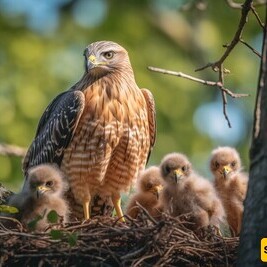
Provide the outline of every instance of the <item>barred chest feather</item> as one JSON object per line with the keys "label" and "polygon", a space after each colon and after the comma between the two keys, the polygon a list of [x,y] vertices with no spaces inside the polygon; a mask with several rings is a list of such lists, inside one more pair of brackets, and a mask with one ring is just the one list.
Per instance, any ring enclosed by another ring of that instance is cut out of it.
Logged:
{"label": "barred chest feather", "polygon": [[77,127],[75,135],[69,146],[65,151],[62,164],[62,168],[67,174],[73,194],[78,202],[82,203],[88,194],[92,196],[98,193],[109,195],[128,190],[138,173],[145,165],[150,144],[147,109],[145,100],[140,89],[138,87],[131,89],[128,84],[116,83],[121,85],[119,88],[102,79],[90,86],[84,91],[85,97],[85,108]]}

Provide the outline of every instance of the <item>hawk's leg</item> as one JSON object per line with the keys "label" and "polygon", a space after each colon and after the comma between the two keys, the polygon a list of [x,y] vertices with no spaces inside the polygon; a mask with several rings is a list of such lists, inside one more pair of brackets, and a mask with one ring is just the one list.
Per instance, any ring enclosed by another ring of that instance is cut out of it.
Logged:
{"label": "hawk's leg", "polygon": [[84,219],[86,220],[90,219],[90,198],[89,200],[85,200],[83,201],[83,205]]}
{"label": "hawk's leg", "polygon": [[120,221],[125,222],[125,218],[124,220],[123,213],[121,207],[121,198],[119,194],[118,195],[114,195],[112,196],[112,200],[116,213],[117,217],[121,218],[120,219]]}

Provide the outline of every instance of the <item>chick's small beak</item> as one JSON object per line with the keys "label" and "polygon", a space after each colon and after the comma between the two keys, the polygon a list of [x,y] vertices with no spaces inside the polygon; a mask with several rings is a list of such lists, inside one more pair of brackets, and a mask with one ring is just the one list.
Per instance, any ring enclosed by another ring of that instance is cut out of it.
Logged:
{"label": "chick's small beak", "polygon": [[228,165],[224,166],[223,165],[222,173],[224,177],[225,178],[226,178],[228,174],[232,171],[232,168]]}
{"label": "chick's small beak", "polygon": [[175,170],[174,171],[174,179],[177,184],[179,180],[182,179],[183,173],[181,169],[177,169]]}
{"label": "chick's small beak", "polygon": [[37,189],[37,198],[41,197],[39,196],[45,193],[47,191],[51,189],[45,186],[38,186]]}
{"label": "chick's small beak", "polygon": [[155,196],[156,194],[157,199],[159,199],[159,195],[163,188],[163,186],[162,185],[158,185],[158,186],[153,187],[152,192]]}

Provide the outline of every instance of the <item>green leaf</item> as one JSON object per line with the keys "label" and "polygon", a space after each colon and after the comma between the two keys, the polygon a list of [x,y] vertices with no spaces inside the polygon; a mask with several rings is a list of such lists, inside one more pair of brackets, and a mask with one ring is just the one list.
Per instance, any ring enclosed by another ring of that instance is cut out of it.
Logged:
{"label": "green leaf", "polygon": [[55,210],[51,210],[47,215],[48,222],[51,223],[57,223],[58,221],[58,215],[56,211]]}
{"label": "green leaf", "polygon": [[52,239],[56,240],[64,238],[63,237],[63,232],[59,230],[55,230],[53,228],[50,232],[50,236],[51,234]]}
{"label": "green leaf", "polygon": [[38,216],[27,224],[28,229],[32,231],[36,229],[36,226],[39,220],[40,221],[43,217],[40,215],[38,215]]}
{"label": "green leaf", "polygon": [[0,212],[11,213],[11,214],[18,213],[19,211],[16,207],[5,205],[0,205]]}
{"label": "green leaf", "polygon": [[70,246],[75,246],[77,242],[78,237],[77,233],[71,233],[73,234],[68,234],[68,242]]}

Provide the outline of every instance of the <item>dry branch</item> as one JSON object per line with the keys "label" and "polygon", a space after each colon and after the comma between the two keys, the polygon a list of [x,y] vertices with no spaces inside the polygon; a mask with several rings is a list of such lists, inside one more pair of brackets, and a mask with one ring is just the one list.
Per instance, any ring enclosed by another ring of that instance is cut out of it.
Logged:
{"label": "dry branch", "polygon": [[259,57],[261,58],[261,54],[255,49],[242,39],[240,39],[240,42],[246,46],[255,54]]}
{"label": "dry branch", "polygon": [[246,97],[250,95],[248,94],[240,94],[234,93],[230,90],[224,87],[223,74],[222,76],[223,72],[221,70],[219,71],[220,77],[218,82],[204,80],[185,74],[181,72],[177,72],[159,68],[149,66],[148,69],[155,72],[159,72],[159,73],[172,75],[183,78],[206,85],[210,86],[215,87],[221,90],[222,94],[223,104],[223,113],[227,121],[229,127],[231,128],[230,120],[229,120],[226,109],[227,101],[226,94],[234,98]]}
{"label": "dry branch", "polygon": [[[205,85],[214,86],[221,90],[222,99],[223,107],[223,113],[229,127],[231,128],[231,124],[229,118],[227,114],[227,95],[228,95],[234,98],[238,97],[249,96],[246,94],[236,94],[232,93],[229,89],[225,88],[224,83],[224,74],[231,72],[225,68],[224,68],[223,64],[226,59],[239,42],[240,42],[247,46],[254,53],[258,56],[261,57],[259,53],[242,39],[242,34],[246,23],[248,19],[248,14],[251,9],[261,27],[264,27],[264,24],[262,23],[258,14],[253,6],[253,0],[246,0],[243,4],[237,3],[231,0],[226,0],[227,4],[232,8],[241,9],[241,15],[238,27],[230,43],[231,44],[223,45],[226,49],[222,56],[216,61],[212,63],[209,63],[204,66],[197,69],[194,71],[200,71],[211,67],[214,71],[218,72],[218,81],[216,82],[203,80],[180,72],[176,72],[158,68],[152,67],[148,67],[149,70],[162,73],[164,74],[168,74],[188,79],[192,81],[198,82]],[[256,2],[257,5],[265,4],[266,1],[261,0]]]}
{"label": "dry branch", "polygon": [[[238,238],[229,238],[218,236],[212,227],[202,229],[195,233],[186,228],[182,217],[173,218],[165,214],[162,219],[154,224],[144,212],[141,217],[135,220],[126,218],[126,223],[122,223],[114,218],[106,217],[96,217],[85,223],[74,222],[61,229],[63,236],[60,240],[54,240],[49,233],[31,233],[23,232],[19,229],[7,230],[0,225],[0,262],[6,266],[53,266],[88,266],[88,263],[97,266],[232,266],[236,260],[236,252],[239,240]],[[75,232],[78,237],[76,243],[71,246],[67,237],[73,235]]]}
{"label": "dry branch", "polygon": [[0,143],[0,155],[9,156],[24,157],[26,153],[26,148],[21,147],[14,145]]}

